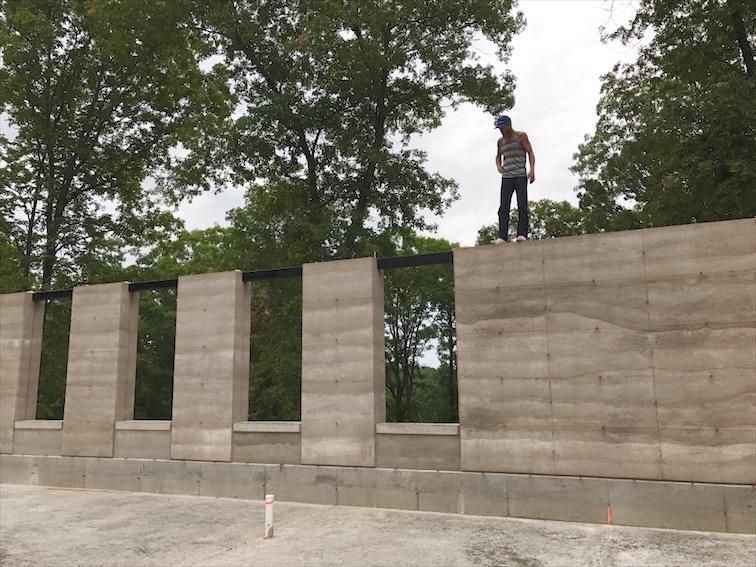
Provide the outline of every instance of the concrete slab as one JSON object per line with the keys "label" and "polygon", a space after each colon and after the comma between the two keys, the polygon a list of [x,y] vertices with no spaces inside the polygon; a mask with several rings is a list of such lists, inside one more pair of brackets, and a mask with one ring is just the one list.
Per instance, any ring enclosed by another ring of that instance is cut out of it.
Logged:
{"label": "concrete slab", "polygon": [[50,489],[30,486],[0,485],[0,529],[3,533],[0,563],[10,566],[49,565],[209,566],[214,565],[319,566],[366,565],[426,565],[463,567],[505,565],[533,566],[598,565],[606,567],[625,567],[643,565],[678,565],[752,567],[756,553],[755,536],[676,531],[642,528],[359,508],[346,508],[275,501],[275,537],[261,540],[264,523],[264,502],[231,499]]}

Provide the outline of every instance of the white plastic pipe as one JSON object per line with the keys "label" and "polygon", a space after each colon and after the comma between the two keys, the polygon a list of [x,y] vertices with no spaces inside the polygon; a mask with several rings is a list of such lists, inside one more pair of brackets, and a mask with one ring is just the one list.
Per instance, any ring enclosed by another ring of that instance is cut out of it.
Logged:
{"label": "white plastic pipe", "polygon": [[273,537],[273,515],[274,495],[265,495],[265,527],[264,538],[268,539]]}

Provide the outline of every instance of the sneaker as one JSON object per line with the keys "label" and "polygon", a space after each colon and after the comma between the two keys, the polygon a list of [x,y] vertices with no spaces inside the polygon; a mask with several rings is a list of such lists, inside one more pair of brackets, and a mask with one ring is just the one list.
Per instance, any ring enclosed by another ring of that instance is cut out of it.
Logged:
{"label": "sneaker", "polygon": [[492,244],[501,244],[507,242],[501,238],[497,238],[497,239],[491,241]]}
{"label": "sneaker", "polygon": [[527,241],[527,239],[526,237],[522,235],[518,235],[515,240],[516,242],[520,242]]}

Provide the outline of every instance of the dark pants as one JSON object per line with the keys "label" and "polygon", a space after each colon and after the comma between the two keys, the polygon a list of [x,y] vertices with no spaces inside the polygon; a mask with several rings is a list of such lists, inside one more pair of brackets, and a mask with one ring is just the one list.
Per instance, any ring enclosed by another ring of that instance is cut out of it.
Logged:
{"label": "dark pants", "polygon": [[529,222],[528,218],[529,214],[527,198],[527,188],[528,182],[526,177],[518,177],[514,178],[502,178],[500,196],[500,207],[498,211],[499,219],[499,237],[504,240],[508,240],[509,216],[512,195],[516,190],[518,212],[517,235],[527,237],[529,230]]}

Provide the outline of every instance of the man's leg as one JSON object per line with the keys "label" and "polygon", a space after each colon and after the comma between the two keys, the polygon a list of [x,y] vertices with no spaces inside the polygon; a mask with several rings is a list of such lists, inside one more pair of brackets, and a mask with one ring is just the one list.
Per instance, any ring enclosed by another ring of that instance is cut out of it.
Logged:
{"label": "man's leg", "polygon": [[529,213],[527,191],[528,181],[526,177],[519,177],[514,180],[517,198],[518,216],[517,235],[519,236],[528,237],[529,229]]}
{"label": "man's leg", "polygon": [[515,178],[502,178],[500,194],[500,206],[498,210],[499,222],[499,237],[504,240],[508,240],[509,214],[512,195],[515,190]]}

